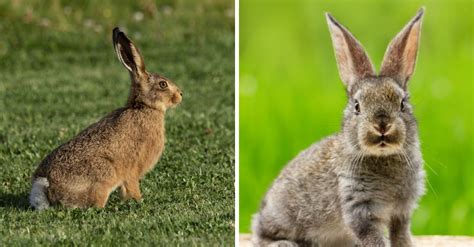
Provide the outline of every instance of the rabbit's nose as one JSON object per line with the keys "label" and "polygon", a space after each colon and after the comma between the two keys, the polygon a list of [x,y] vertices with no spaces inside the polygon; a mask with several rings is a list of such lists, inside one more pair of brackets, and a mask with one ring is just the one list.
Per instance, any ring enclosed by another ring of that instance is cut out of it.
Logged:
{"label": "rabbit's nose", "polygon": [[389,131],[392,125],[387,123],[383,121],[382,121],[378,124],[374,124],[374,128],[383,136]]}

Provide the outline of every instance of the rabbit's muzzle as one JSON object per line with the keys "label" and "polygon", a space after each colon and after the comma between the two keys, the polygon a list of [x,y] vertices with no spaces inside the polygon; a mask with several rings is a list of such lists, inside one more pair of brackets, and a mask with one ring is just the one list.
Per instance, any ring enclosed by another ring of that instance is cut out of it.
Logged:
{"label": "rabbit's muzzle", "polygon": [[383,125],[379,124],[375,124],[373,130],[368,131],[364,139],[365,144],[368,148],[373,149],[379,149],[380,151],[384,149],[397,149],[400,145],[401,139],[399,130],[395,127],[390,124],[385,124]]}

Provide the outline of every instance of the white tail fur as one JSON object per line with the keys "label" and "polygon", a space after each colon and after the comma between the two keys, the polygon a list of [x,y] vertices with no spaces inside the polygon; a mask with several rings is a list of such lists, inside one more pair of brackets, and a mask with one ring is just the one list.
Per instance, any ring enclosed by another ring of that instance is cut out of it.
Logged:
{"label": "white tail fur", "polygon": [[49,201],[46,195],[46,188],[49,187],[49,183],[46,177],[39,177],[34,180],[32,184],[32,188],[30,193],[29,198],[30,205],[36,209],[36,210],[40,210],[48,208],[50,205]]}

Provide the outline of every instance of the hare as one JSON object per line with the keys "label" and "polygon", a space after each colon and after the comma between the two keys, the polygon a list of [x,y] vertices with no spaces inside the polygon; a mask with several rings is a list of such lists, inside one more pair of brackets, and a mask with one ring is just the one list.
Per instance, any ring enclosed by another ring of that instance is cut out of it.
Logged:
{"label": "hare", "polygon": [[139,186],[139,180],[152,169],[159,159],[164,148],[165,138],[165,130],[164,123],[166,110],[180,103],[182,99],[182,91],[168,79],[155,73],[151,73],[146,70],[144,61],[139,50],[119,28],[114,28],[113,33],[113,43],[118,58],[130,74],[131,84],[128,100],[125,106],[114,111],[81,132],[71,140],[63,144],[54,150],[40,163],[33,176],[31,192],[29,196],[30,204],[36,209],[44,209],[55,204],[60,204],[66,207],[77,207],[82,208],[93,207],[104,208],[110,193],[120,186],[122,200],[133,199],[140,201],[141,197]]}
{"label": "hare", "polygon": [[409,101],[407,84],[414,71],[424,10],[423,7],[390,43],[385,54],[380,73],[376,75],[374,68],[363,47],[348,30],[327,13],[326,17],[331,35],[340,77],[347,91],[348,103],[345,109],[341,132],[326,138],[303,151],[286,166],[271,186],[265,196],[258,213],[253,216],[252,227],[252,243],[257,246],[413,246],[410,230],[411,215],[419,199],[424,193],[424,172],[416,121]]}

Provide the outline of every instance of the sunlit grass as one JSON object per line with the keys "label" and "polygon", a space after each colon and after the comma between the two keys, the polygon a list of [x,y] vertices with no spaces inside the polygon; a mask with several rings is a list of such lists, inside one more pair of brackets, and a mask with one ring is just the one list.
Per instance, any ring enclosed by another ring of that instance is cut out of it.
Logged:
{"label": "sunlit grass", "polygon": [[[51,245],[93,245],[98,246],[121,245],[165,246],[222,245],[234,242],[234,57],[233,3],[228,1],[208,1],[200,3],[184,3],[180,1],[69,1],[15,1],[0,2],[0,206],[0,245],[10,246]],[[167,76],[184,90],[183,104],[167,112],[166,121],[167,145],[162,158],[153,171],[146,175],[141,185],[144,202],[120,202],[117,193],[113,193],[104,210],[56,209],[38,212],[28,209],[27,197],[30,187],[30,178],[39,161],[54,148],[109,112],[124,105],[128,93],[130,80],[128,74],[115,56],[111,40],[111,29],[116,26],[122,27],[141,49],[148,69]]]}

